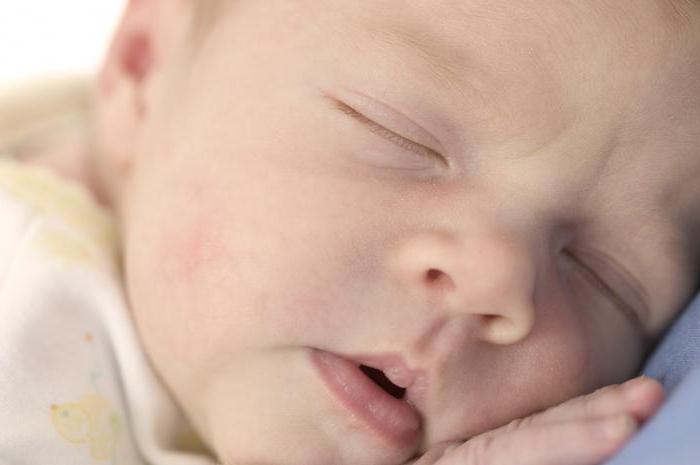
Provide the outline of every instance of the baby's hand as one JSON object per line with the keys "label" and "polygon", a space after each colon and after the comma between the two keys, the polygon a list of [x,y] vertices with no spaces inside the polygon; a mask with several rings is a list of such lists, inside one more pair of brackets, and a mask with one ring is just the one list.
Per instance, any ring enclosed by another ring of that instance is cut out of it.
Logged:
{"label": "baby's hand", "polygon": [[604,387],[591,394],[575,398],[549,409],[472,438],[464,443],[442,444],[430,450],[420,458],[405,465],[598,465],[618,451],[631,437],[640,424],[653,415],[659,409],[664,397],[663,387],[652,378],[640,377],[622,384]]}

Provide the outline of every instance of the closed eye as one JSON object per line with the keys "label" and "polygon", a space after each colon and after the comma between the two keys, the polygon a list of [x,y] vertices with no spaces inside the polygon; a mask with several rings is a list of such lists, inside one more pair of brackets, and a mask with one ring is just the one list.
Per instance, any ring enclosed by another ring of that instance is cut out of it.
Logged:
{"label": "closed eye", "polygon": [[438,159],[449,168],[449,164],[444,156],[438,152],[424,145],[411,140],[385,127],[370,119],[350,106],[338,100],[330,98],[334,108],[351,117],[358,121],[367,127],[370,131],[400,147],[423,157],[433,159]]}
{"label": "closed eye", "polygon": [[642,321],[638,311],[621,297],[616,291],[589,266],[568,250],[563,250],[562,255],[574,262],[578,273],[582,276],[584,280],[605,298],[612,302],[632,324],[647,343],[650,337]]}

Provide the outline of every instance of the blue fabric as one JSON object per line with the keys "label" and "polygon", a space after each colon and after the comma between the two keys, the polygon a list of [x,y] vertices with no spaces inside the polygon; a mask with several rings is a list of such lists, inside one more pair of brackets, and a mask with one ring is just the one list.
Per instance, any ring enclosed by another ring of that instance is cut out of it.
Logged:
{"label": "blue fabric", "polygon": [[606,463],[606,465],[696,465],[700,464],[700,442],[698,438],[700,430],[700,367],[696,367],[684,378],[670,394],[666,403],[654,418],[653,417],[618,455]]}
{"label": "blue fabric", "polygon": [[677,320],[651,356],[643,372],[661,381],[667,389],[668,399],[659,412],[653,417],[618,455],[611,459],[604,465],[700,465],[700,355],[700,296],[698,296]]}
{"label": "blue fabric", "polygon": [[692,368],[700,364],[700,296],[698,296],[684,312],[661,342],[650,358],[644,370],[644,374],[651,376],[662,382],[667,390],[672,390]]}

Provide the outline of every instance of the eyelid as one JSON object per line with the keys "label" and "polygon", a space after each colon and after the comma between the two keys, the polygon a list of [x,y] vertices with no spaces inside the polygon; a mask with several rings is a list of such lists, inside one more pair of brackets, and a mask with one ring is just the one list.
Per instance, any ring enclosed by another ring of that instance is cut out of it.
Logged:
{"label": "eyelid", "polygon": [[[578,252],[574,254],[567,250],[563,250],[562,254],[574,261],[587,281],[602,293],[609,297],[615,304],[640,332],[647,343],[651,338],[643,320],[648,319],[648,309],[643,299],[639,300],[636,306],[631,304],[620,296],[593,268],[580,259],[578,255],[584,255],[593,260],[602,261],[594,253]],[[613,265],[607,264],[608,268]],[[636,302],[638,296],[635,295]]]}
{"label": "eyelid", "polygon": [[[450,166],[450,162],[438,149],[442,147],[437,139],[398,110],[359,93],[339,88],[331,93],[324,93],[324,97],[333,102],[336,108],[366,124],[379,135],[392,141],[407,149],[423,155],[428,155],[439,158],[445,165]],[[385,126],[395,121],[399,122],[401,134],[398,129]],[[381,120],[383,124],[376,123]]]}
{"label": "eyelid", "polygon": [[429,158],[438,158],[444,163],[449,166],[446,160],[441,154],[430,148],[409,139],[377,123],[343,102],[332,99],[333,106],[342,112],[354,118],[364,124],[374,133],[405,149]]}

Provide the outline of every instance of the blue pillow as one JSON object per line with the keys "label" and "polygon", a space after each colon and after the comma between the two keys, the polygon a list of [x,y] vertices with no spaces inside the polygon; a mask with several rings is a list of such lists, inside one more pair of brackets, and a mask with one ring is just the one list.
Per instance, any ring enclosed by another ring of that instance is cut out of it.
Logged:
{"label": "blue pillow", "polygon": [[700,294],[695,299],[674,324],[651,356],[643,372],[647,375],[658,379],[668,390],[672,390],[691,369],[700,364]]}
{"label": "blue pillow", "polygon": [[697,436],[700,431],[700,367],[696,367],[685,377],[670,394],[665,404],[661,409],[641,430],[618,455],[608,461],[605,465],[697,465],[700,461],[700,443]]}
{"label": "blue pillow", "polygon": [[618,455],[608,461],[605,465],[658,465],[662,464],[685,465],[696,465],[700,463],[700,444],[698,440],[700,429],[700,294],[695,299],[674,324],[653,353],[643,371],[644,374],[659,379],[667,390],[668,399],[660,410],[641,430]]}

